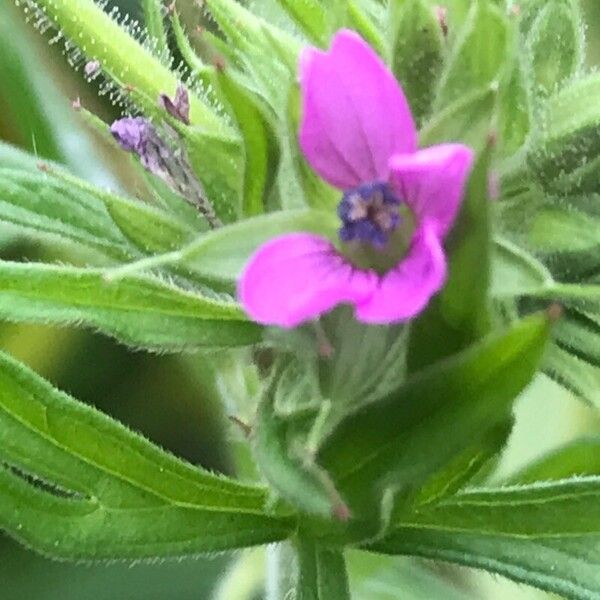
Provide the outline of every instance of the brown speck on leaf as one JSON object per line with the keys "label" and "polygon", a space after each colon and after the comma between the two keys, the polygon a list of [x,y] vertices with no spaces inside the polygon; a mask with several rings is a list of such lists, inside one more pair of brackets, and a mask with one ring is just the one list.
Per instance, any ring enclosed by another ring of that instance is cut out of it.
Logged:
{"label": "brown speck on leaf", "polygon": [[562,317],[564,310],[561,304],[555,302],[549,306],[547,310],[547,314],[549,319],[552,323],[556,322]]}
{"label": "brown speck on leaf", "polygon": [[350,509],[343,503],[332,506],[332,516],[337,520],[342,522],[346,522],[352,517]]}
{"label": "brown speck on leaf", "polygon": [[224,57],[220,55],[218,55],[213,58],[213,65],[217,71],[222,72],[225,70],[226,66],[226,62]]}
{"label": "brown speck on leaf", "polygon": [[228,417],[231,422],[238,426],[240,430],[241,430],[245,437],[249,438],[252,433],[252,427],[237,417],[238,416],[230,415]]}
{"label": "brown speck on leaf", "polygon": [[510,11],[513,16],[517,16],[517,17],[521,15],[521,6],[518,4],[513,4]]}
{"label": "brown speck on leaf", "polygon": [[71,106],[74,110],[79,111],[82,107],[81,100],[79,96],[78,96],[71,102]]}
{"label": "brown speck on leaf", "polygon": [[50,166],[46,163],[42,162],[38,162],[37,165],[36,165],[39,170],[45,173],[49,173],[51,171]]}
{"label": "brown speck on leaf", "polygon": [[445,6],[438,5],[434,7],[435,14],[441,29],[444,37],[447,37],[448,33],[448,27],[447,18],[448,12]]}
{"label": "brown speck on leaf", "polygon": [[498,141],[498,134],[496,130],[492,129],[488,131],[487,136],[487,145],[492,148],[495,147]]}

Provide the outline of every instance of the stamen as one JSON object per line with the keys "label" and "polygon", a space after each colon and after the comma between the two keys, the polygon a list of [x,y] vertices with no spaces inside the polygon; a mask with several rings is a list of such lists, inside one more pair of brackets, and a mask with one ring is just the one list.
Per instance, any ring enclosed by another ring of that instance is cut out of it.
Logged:
{"label": "stamen", "polygon": [[338,214],[343,223],[339,231],[340,239],[345,242],[356,241],[365,242],[380,248],[386,245],[390,235],[399,225],[401,220],[400,213],[401,202],[394,194],[386,182],[375,182],[359,186],[345,193],[338,207]]}

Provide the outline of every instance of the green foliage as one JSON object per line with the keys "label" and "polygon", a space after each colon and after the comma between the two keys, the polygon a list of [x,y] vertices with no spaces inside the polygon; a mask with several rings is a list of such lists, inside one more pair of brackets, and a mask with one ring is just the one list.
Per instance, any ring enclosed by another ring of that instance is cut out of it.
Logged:
{"label": "green foliage", "polygon": [[583,61],[583,49],[581,41],[581,24],[578,12],[577,2],[568,0],[549,2],[538,12],[527,34],[525,47],[529,60],[534,89],[542,93],[552,92],[579,70]]}
{"label": "green foliage", "polygon": [[350,592],[344,559],[338,551],[327,549],[318,548],[305,540],[299,539],[296,544],[298,550],[299,574],[295,597],[299,600],[327,600],[333,598],[344,600],[350,600]]}
{"label": "green foliage", "polygon": [[525,486],[480,490],[475,489],[463,492],[436,505],[398,519],[396,529],[382,541],[369,546],[374,551],[395,554],[415,553],[421,556],[485,569],[575,600],[592,600],[600,591],[598,543],[600,521],[597,513],[600,482],[595,476],[543,484],[538,483]]}
{"label": "green foliage", "polygon": [[153,277],[137,275],[110,280],[103,270],[36,264],[0,262],[0,317],[9,321],[83,325],[100,331],[132,346],[157,351],[187,351],[205,347],[225,347],[249,345],[260,340],[260,327],[246,320],[239,308],[232,301],[212,298],[178,288],[167,282]]}
{"label": "green foliage", "polygon": [[392,600],[396,598],[401,588],[403,595],[412,600],[430,600],[434,598],[443,598],[447,600],[472,600],[471,594],[460,589],[459,585],[441,578],[431,569],[419,561],[400,557],[392,557],[356,551],[348,553],[348,566],[353,596],[357,600]]}
{"label": "green foliage", "polygon": [[279,0],[279,3],[300,28],[310,41],[320,46],[325,46],[331,33],[329,26],[329,16],[327,11],[322,4],[314,0]]}
{"label": "green foliage", "polygon": [[511,477],[509,482],[517,484],[532,484],[539,481],[557,480],[585,476],[595,476],[600,475],[600,439],[597,435],[578,439],[546,454]]}
{"label": "green foliage", "polygon": [[174,458],[100,413],[59,392],[19,363],[2,354],[0,358],[0,455],[3,465],[0,471],[0,526],[14,536],[38,550],[57,557],[88,560],[127,558],[175,557],[278,540],[287,535],[293,524],[287,519],[269,516],[263,512],[265,492],[206,472]]}
{"label": "green foliage", "polygon": [[265,212],[265,204],[272,184],[273,174],[277,168],[277,157],[278,151],[275,139],[275,135],[269,123],[263,114],[264,110],[256,99],[225,73],[218,73],[217,78],[219,87],[233,112],[239,128],[244,145],[245,157],[244,186],[242,215],[247,216],[253,216]]}
{"label": "green foliage", "polygon": [[393,0],[389,5],[389,12],[392,65],[394,73],[402,85],[417,122],[428,116],[433,98],[434,89],[442,64],[445,49],[442,30],[430,5],[424,0]]}
{"label": "green foliage", "polygon": [[51,246],[67,247],[73,252],[85,255],[87,259],[100,264],[108,262],[127,260],[139,255],[136,250],[121,233],[107,212],[101,201],[90,194],[73,188],[38,169],[23,169],[1,166],[0,171],[0,217],[4,224],[11,226],[18,232],[34,240],[43,242]]}
{"label": "green foliage", "polygon": [[294,231],[309,231],[330,237],[337,227],[335,215],[322,211],[308,210],[280,211],[244,220],[207,233],[188,245],[173,253],[148,261],[148,266],[172,263],[188,269],[195,273],[217,280],[235,282],[251,254],[263,243],[275,236]]}
{"label": "green foliage", "polygon": [[548,100],[542,113],[541,136],[530,152],[530,164],[539,183],[549,191],[553,191],[563,194],[592,193],[599,191],[596,163],[600,154],[600,137],[598,131],[600,123],[600,115],[597,103],[589,99],[597,97],[600,92],[600,77],[594,73],[584,78],[575,81]]}
{"label": "green foliage", "polygon": [[[492,335],[470,349],[417,375],[398,390],[348,416],[325,442],[318,455],[318,461],[331,475],[338,490],[349,504],[363,510],[383,492],[384,487],[392,485],[404,490],[420,483],[494,428],[505,421],[515,398],[529,382],[535,373],[542,355],[549,332],[548,317],[539,314],[520,323],[503,333]],[[453,425],[450,432],[446,426],[449,421]]]}
{"label": "green foliage", "polygon": [[289,429],[289,421],[276,412],[276,395],[285,396],[298,387],[297,381],[290,381],[280,375],[285,375],[284,366],[275,375],[266,390],[257,412],[253,445],[256,460],[261,472],[276,492],[304,512],[320,515],[325,518],[331,517],[336,511],[344,510],[340,500],[334,497],[334,492],[327,484],[326,476],[315,464],[311,465],[307,450],[300,447],[290,447],[291,437]]}
{"label": "green foliage", "polygon": [[486,0],[474,0],[462,30],[441,77],[435,105],[436,110],[440,110],[470,92],[484,88],[497,87],[504,76],[506,55],[511,56],[511,40],[510,29],[505,15],[502,10]]}
{"label": "green foliage", "polygon": [[162,0],[142,0],[142,4],[144,13],[144,20],[149,35],[156,46],[156,53],[164,58],[169,51],[168,46],[167,32],[165,25],[163,13],[164,9]]}
{"label": "green foliage", "polygon": [[490,330],[489,290],[491,251],[491,231],[488,186],[489,169],[492,155],[492,144],[488,142],[488,146],[475,165],[461,210],[447,244],[449,256],[449,272],[446,286],[425,311],[412,323],[408,354],[408,368],[411,373],[465,348],[485,335]]}
{"label": "green foliage", "polygon": [[[512,487],[483,487],[512,430],[514,402],[540,369],[591,403],[600,403],[600,288],[598,272],[598,149],[600,78],[583,72],[584,41],[579,6],[575,0],[524,0],[519,15],[511,2],[448,0],[446,16],[433,0],[267,1],[204,0],[204,31],[199,52],[185,34],[185,19],[167,12],[161,0],[142,0],[149,40],[133,28],[121,27],[92,0],[28,0],[23,4],[43,28],[49,22],[112,82],[113,98],[151,118],[194,173],[224,226],[213,230],[177,193],[146,173],[150,203],[110,192],[73,177],[61,167],[0,146],[0,220],[6,229],[43,244],[73,266],[0,261],[0,319],[93,328],[132,347],[163,353],[220,348],[219,355],[203,354],[203,373],[218,371],[212,384],[248,434],[237,445],[254,460],[269,488],[248,486],[179,461],[97,412],[59,392],[14,360],[0,354],[0,528],[46,555],[79,560],[169,558],[288,540],[296,555],[296,596],[304,600],[350,597],[344,554],[353,545],[373,553],[404,554],[477,567],[580,600],[599,596],[600,521],[595,437],[565,446],[514,475]],[[282,233],[306,231],[337,239],[339,192],[318,179],[297,145],[302,103],[297,78],[299,54],[306,42],[325,48],[340,27],[354,28],[388,63],[404,87],[419,124],[421,146],[456,140],[470,145],[479,155],[457,223],[445,242],[449,265],[448,282],[422,315],[409,325],[371,326],[356,323],[345,306],[295,331],[268,330],[248,321],[231,296],[248,258],[263,243]],[[160,93],[172,96],[182,81],[190,93],[191,125],[176,120],[157,104]],[[39,125],[45,154],[65,158],[39,104],[25,98]],[[461,597],[457,591],[420,571],[414,597]],[[170,29],[174,44],[190,70],[171,68]],[[362,574],[357,597],[385,598],[362,585],[370,576]],[[489,203],[489,187],[499,187],[497,204]],[[564,310],[542,310],[557,300]]]}

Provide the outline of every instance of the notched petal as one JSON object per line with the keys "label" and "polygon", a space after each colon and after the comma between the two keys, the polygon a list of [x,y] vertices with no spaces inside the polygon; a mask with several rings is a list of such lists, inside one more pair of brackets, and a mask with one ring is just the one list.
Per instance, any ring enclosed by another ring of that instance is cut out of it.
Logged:
{"label": "notched petal", "polygon": [[408,103],[400,86],[384,63],[363,39],[352,31],[342,30],[336,35],[328,53],[310,47],[303,52],[300,62],[300,76],[303,104],[303,116],[299,134],[301,149],[314,170],[331,184],[341,189],[348,189],[365,182],[387,179],[389,158],[394,154],[414,152],[417,146],[417,134]]}
{"label": "notched petal", "polygon": [[441,144],[424,149],[412,154],[396,154],[390,161],[390,182],[396,195],[408,204],[414,213],[417,221],[429,220],[434,222],[440,236],[445,236],[451,227],[458,213],[465,191],[465,186],[473,164],[474,154],[470,148],[461,144]]}
{"label": "notched petal", "polygon": [[274,238],[259,248],[251,258],[242,275],[238,289],[238,297],[249,317],[256,322],[288,328],[295,327],[324,313],[341,303],[359,303],[371,294],[377,283],[377,276],[372,271],[357,271],[340,256],[332,244],[324,238],[306,233],[293,233]]}
{"label": "notched petal", "polygon": [[356,318],[362,322],[384,324],[409,320],[424,310],[433,295],[441,289],[446,279],[446,259],[434,223],[426,221],[415,232],[408,254],[396,267],[381,277],[377,289],[368,300],[358,305],[356,309]]}

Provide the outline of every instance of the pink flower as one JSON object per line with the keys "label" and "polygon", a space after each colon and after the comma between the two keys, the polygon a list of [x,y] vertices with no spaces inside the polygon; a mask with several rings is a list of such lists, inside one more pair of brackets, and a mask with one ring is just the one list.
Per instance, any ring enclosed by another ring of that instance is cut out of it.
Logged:
{"label": "pink flower", "polygon": [[446,276],[446,262],[442,242],[455,220],[473,160],[473,152],[462,144],[443,144],[419,150],[417,146],[417,131],[405,96],[397,81],[374,51],[354,32],[344,30],[337,33],[328,53],[311,47],[304,50],[299,64],[304,114],[299,135],[301,149],[313,169],[327,182],[341,190],[342,196],[337,212],[341,220],[339,249],[329,240],[310,233],[293,233],[274,238],[260,247],[247,263],[239,285],[239,298],[250,317],[257,322],[291,328],[315,318],[342,303],[354,304],[356,319],[368,323],[391,323],[410,319],[422,311],[432,297],[443,286]]}

